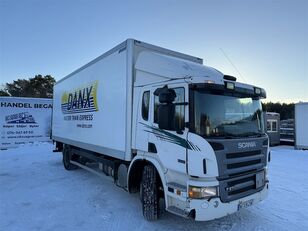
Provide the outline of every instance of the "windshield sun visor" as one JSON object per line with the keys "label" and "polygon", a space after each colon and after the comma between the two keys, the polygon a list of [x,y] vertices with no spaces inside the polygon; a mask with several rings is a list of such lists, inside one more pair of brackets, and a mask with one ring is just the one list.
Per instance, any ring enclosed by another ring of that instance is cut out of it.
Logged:
{"label": "windshield sun visor", "polygon": [[[202,83],[192,84],[190,85],[190,89],[194,90],[205,91],[216,94],[229,95],[230,93],[235,96],[240,97],[244,97],[242,96],[249,97],[259,98],[261,99],[266,98],[266,92],[264,89],[260,88],[254,87],[250,89],[249,88],[245,88],[234,85],[234,87],[229,86],[232,84],[233,86],[234,82],[224,81],[224,85],[220,84],[208,83]],[[258,89],[261,91],[256,91],[256,89]]]}

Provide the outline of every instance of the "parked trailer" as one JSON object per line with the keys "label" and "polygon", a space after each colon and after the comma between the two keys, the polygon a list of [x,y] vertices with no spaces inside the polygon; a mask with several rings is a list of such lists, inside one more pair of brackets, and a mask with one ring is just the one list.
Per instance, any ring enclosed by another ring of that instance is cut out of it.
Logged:
{"label": "parked trailer", "polygon": [[295,134],[295,148],[298,149],[308,149],[308,102],[299,103],[295,104],[295,130],[294,128]]}
{"label": "parked trailer", "polygon": [[270,147],[271,146],[280,145],[280,115],[279,113],[271,112],[267,112],[264,114],[265,116],[266,132],[269,138]]}
{"label": "parked trailer", "polygon": [[267,196],[268,189],[267,166],[269,149],[267,136],[264,131],[264,122],[260,99],[265,97],[265,91],[258,87],[237,82],[235,77],[225,75],[213,68],[202,65],[202,59],[131,39],[129,39],[59,81],[54,87],[53,138],[57,143],[57,148],[63,152],[63,164],[68,171],[80,167],[99,174],[103,173],[113,177],[115,184],[132,193],[140,193],[143,215],[148,220],[158,219],[160,199],[164,199],[166,210],[183,217],[192,217],[196,220],[210,220],[230,214],[259,202]]}
{"label": "parked trailer", "polygon": [[284,120],[281,120],[280,123],[280,143],[292,144],[293,146],[294,142],[294,119],[288,119]]}

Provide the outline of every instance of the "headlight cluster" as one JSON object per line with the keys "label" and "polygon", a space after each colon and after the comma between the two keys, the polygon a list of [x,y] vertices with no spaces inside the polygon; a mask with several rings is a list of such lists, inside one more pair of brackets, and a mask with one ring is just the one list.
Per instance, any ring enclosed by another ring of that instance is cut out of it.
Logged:
{"label": "headlight cluster", "polygon": [[218,195],[218,191],[217,186],[203,187],[189,186],[189,193],[188,191],[189,198],[196,199],[208,199],[213,197],[217,197]]}

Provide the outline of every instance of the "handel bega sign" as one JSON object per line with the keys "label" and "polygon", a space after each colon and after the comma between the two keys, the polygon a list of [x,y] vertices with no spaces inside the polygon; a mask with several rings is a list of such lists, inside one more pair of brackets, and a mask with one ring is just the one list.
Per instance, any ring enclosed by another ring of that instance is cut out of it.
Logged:
{"label": "handel bega sign", "polygon": [[16,147],[21,144],[38,141],[50,141],[51,125],[52,99],[34,98],[8,97],[0,97],[0,148],[3,149],[11,147]]}

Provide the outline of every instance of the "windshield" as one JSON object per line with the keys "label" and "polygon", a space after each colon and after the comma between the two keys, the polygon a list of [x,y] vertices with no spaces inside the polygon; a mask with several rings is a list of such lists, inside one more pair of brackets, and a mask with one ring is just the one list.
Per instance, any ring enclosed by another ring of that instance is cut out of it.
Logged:
{"label": "windshield", "polygon": [[238,137],[250,137],[261,136],[264,132],[264,123],[261,103],[259,99],[254,99],[245,95],[241,97],[238,93],[236,96],[228,95],[214,94],[202,91],[194,90],[193,93],[194,110],[193,127],[195,133],[204,137],[223,137],[227,138]]}

